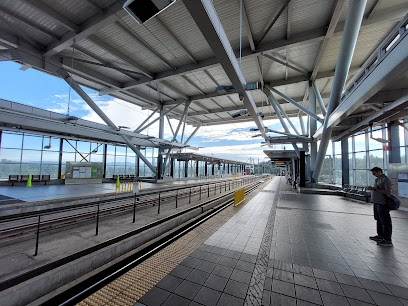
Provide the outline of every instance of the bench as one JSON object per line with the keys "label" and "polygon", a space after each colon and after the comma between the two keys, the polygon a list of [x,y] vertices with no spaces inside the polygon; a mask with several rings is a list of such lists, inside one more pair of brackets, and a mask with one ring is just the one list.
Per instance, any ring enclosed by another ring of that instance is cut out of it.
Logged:
{"label": "bench", "polygon": [[19,182],[19,175],[9,175],[9,183],[10,181],[13,187],[14,185],[14,183]]}
{"label": "bench", "polygon": [[[28,182],[29,178],[29,175],[9,175],[9,183],[10,181],[13,187],[15,182],[16,183],[21,182],[21,183]],[[43,176],[37,175],[31,175],[31,181],[34,182],[44,182],[46,186],[46,183],[50,181],[50,175],[41,175]]]}
{"label": "bench", "polygon": [[353,199],[363,200],[367,202],[369,202],[369,198],[371,194],[364,189],[367,188],[363,186],[345,185],[344,184],[343,192],[344,192],[346,197],[355,198]]}
{"label": "bench", "polygon": [[41,181],[45,183],[45,186],[50,180],[50,175],[42,175],[41,180]]}

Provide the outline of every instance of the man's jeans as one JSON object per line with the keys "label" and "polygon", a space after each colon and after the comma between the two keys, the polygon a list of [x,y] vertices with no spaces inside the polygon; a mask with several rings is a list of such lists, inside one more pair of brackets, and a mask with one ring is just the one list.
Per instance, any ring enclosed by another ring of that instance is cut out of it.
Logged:
{"label": "man's jeans", "polygon": [[374,204],[374,218],[377,222],[377,234],[387,241],[391,241],[392,229],[392,223],[388,207],[388,205],[384,204]]}

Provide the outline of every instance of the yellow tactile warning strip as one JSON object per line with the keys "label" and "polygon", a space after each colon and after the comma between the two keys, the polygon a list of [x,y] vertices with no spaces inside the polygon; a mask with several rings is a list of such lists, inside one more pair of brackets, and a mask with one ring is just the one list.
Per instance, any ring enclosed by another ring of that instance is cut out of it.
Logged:
{"label": "yellow tactile warning strip", "polygon": [[168,246],[143,262],[122,276],[78,304],[79,306],[96,305],[133,305],[145,294],[187,257],[191,253],[215,232],[230,218],[235,214],[237,207],[230,206],[205,222]]}

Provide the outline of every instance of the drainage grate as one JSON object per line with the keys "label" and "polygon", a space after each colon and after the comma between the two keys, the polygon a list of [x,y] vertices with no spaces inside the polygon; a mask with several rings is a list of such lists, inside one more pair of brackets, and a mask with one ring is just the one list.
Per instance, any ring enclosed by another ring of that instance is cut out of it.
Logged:
{"label": "drainage grate", "polygon": [[326,223],[310,222],[309,223],[312,228],[322,229],[333,230],[335,229],[330,225],[331,224]]}
{"label": "drainage grate", "polygon": [[277,207],[277,209],[288,210],[292,210],[292,208],[284,207]]}
{"label": "drainage grate", "polygon": [[274,193],[277,191],[274,190],[261,190],[260,192]]}

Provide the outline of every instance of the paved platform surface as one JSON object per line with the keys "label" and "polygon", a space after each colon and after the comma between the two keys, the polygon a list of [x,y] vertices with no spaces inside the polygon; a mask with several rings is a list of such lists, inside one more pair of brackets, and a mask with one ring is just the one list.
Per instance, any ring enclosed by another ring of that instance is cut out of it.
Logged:
{"label": "paved platform surface", "polygon": [[[114,193],[116,188],[116,183],[102,183],[100,184],[91,184],[69,185],[35,185],[31,187],[15,186],[0,186],[0,205],[11,204],[21,202],[29,202],[44,201],[58,199],[62,199],[74,197],[88,196]],[[157,183],[152,183],[142,182],[142,188],[145,189],[154,188],[158,186],[162,187],[166,185],[170,186],[203,182],[215,181],[220,179],[193,179],[191,180],[186,180],[164,181]],[[233,177],[223,178],[224,179],[232,178]]]}
{"label": "paved platform surface", "polygon": [[[292,190],[285,183],[284,178],[277,177],[269,184],[186,258],[142,297],[135,305],[316,305],[408,305],[408,213],[404,211],[392,211],[394,248],[380,247],[367,237],[375,234],[376,225],[372,215],[372,205],[368,203],[356,203],[338,196],[300,194]],[[112,298],[109,305],[121,304],[119,300]]]}

